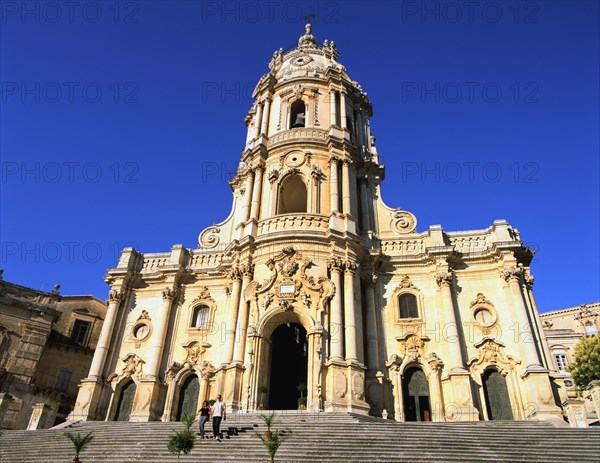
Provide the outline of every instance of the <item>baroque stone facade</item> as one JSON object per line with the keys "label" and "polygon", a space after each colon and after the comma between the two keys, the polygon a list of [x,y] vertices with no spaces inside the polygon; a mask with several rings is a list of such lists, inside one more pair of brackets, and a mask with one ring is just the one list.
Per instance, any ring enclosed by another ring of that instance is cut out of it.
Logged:
{"label": "baroque stone facade", "polygon": [[416,216],[406,210],[388,207],[381,199],[381,185],[385,175],[370,129],[372,106],[367,94],[338,61],[339,53],[333,41],[318,45],[309,25],[292,51],[277,50],[253,92],[254,103],[245,119],[248,134],[237,173],[230,183],[233,194],[233,210],[223,222],[201,231],[197,250],[175,245],[170,252],[145,254],[126,247],[116,268],[109,270],[105,280],[111,287],[106,318],[88,377],[82,382],[72,419],[175,420],[185,411],[195,412],[202,400],[222,394],[231,409],[294,408],[305,403],[310,410],[349,411],[406,420],[563,419],[553,388],[553,374],[533,293],[529,264],[534,253],[522,243],[518,231],[502,219],[483,230],[448,232],[437,224],[418,232]]}
{"label": "baroque stone facade", "polygon": [[39,291],[2,280],[0,273],[0,429],[47,428],[64,421],[74,407],[79,382],[87,375],[93,356],[93,351],[99,334],[106,308],[104,303],[93,296],[60,296],[58,284],[52,292]]}

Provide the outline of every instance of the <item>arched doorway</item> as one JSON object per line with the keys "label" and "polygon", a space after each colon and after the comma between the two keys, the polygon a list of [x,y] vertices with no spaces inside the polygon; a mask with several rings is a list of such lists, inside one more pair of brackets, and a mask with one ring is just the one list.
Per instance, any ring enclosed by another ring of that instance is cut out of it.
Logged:
{"label": "arched doorway", "polygon": [[300,392],[297,388],[299,384],[307,385],[308,353],[307,331],[300,325],[295,323],[285,323],[275,329],[271,337],[271,352],[269,398],[269,409],[274,410],[284,410],[297,409]]}
{"label": "arched doorway", "polygon": [[510,399],[505,379],[496,369],[489,369],[483,375],[482,380],[488,417],[489,420],[514,420]]}
{"label": "arched doorway", "polygon": [[301,213],[307,213],[307,189],[302,179],[299,175],[293,174],[286,177],[282,182],[279,189],[278,210],[278,214]]}
{"label": "arched doorway", "polygon": [[134,381],[131,380],[123,386],[122,386],[119,398],[116,415],[115,416],[115,421],[129,421],[135,395],[136,389],[136,385]]}
{"label": "arched doorway", "polygon": [[430,407],[428,382],[423,371],[419,368],[413,367],[407,370],[404,375],[403,384],[404,409],[406,421],[431,421],[431,411]]}
{"label": "arched doorway", "polygon": [[199,381],[197,375],[191,375],[186,380],[180,389],[178,409],[177,410],[177,421],[181,421],[184,413],[194,416],[196,415],[197,411],[199,392]]}

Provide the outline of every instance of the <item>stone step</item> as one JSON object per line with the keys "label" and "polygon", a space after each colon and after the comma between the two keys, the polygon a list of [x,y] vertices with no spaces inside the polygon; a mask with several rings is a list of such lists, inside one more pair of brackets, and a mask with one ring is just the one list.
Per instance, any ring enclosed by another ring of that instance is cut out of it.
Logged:
{"label": "stone step", "polygon": [[[600,459],[600,429],[577,429],[556,427],[546,422],[406,423],[397,423],[393,421],[341,413],[329,414],[287,413],[279,414],[274,427],[285,430],[292,436],[278,451],[277,462],[301,463],[314,462],[429,462],[433,461],[462,462],[487,461],[510,462],[525,461],[538,462],[557,461],[567,448],[570,461],[597,463]],[[94,431],[95,440],[81,455],[83,463],[165,463],[178,461],[176,456],[169,454],[166,445],[169,435],[175,430],[183,429],[182,423],[86,422],[77,422],[61,426],[57,429],[34,431],[4,431],[0,439],[0,463],[13,463],[24,461],[39,463],[67,463],[73,455],[71,443],[62,435],[65,431],[85,433]],[[181,456],[180,462],[256,462],[267,461],[267,455],[256,433],[266,429],[258,413],[250,414],[231,414],[222,427],[225,438],[220,442],[198,438],[191,454]],[[210,436],[212,426],[208,423],[205,429]]]}

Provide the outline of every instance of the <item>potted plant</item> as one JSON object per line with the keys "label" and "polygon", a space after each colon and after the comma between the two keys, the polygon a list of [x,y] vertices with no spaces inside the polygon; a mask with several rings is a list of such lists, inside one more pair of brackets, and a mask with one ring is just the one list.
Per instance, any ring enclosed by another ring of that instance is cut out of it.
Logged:
{"label": "potted plant", "polygon": [[298,409],[301,410],[305,410],[306,406],[307,400],[304,394],[307,390],[307,388],[306,384],[302,383],[300,383],[297,387],[298,391],[300,392],[300,396],[298,399]]}
{"label": "potted plant", "polygon": [[273,412],[269,415],[261,415],[261,418],[267,427],[267,429],[264,434],[264,438],[268,439],[272,437],[271,427],[274,423],[275,419],[275,412]]}
{"label": "potted plant", "polygon": [[88,445],[92,441],[94,437],[92,432],[90,432],[86,435],[82,437],[80,433],[76,435],[67,432],[63,434],[72,442],[75,452],[75,457],[69,463],[80,463],[79,455]]}
{"label": "potted plant", "polygon": [[267,394],[269,390],[269,388],[265,386],[260,386],[258,390],[259,390],[260,396],[260,403],[258,407],[260,409],[264,409],[264,398],[265,394]]}
{"label": "potted plant", "polygon": [[177,460],[179,463],[180,453],[189,454],[194,446],[195,434],[190,430],[194,422],[195,418],[187,413],[184,413],[182,421],[185,427],[183,431],[176,431],[171,435],[167,444],[168,450],[172,453],[177,455]]}
{"label": "potted plant", "polygon": [[275,456],[278,450],[283,443],[292,436],[279,431],[276,431],[270,435],[270,437],[256,433],[256,436],[261,439],[262,442],[266,449],[270,459],[270,463],[275,463]]}

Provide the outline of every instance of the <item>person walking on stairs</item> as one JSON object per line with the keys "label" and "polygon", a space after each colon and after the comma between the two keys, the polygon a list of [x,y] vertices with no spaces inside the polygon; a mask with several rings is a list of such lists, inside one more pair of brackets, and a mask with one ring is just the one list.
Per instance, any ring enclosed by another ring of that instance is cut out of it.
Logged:
{"label": "person walking on stairs", "polygon": [[211,409],[212,424],[213,430],[213,439],[220,441],[221,440],[220,435],[220,425],[222,420],[226,420],[226,404],[222,400],[222,396],[219,394],[217,398]]}
{"label": "person walking on stairs", "polygon": [[200,411],[199,430],[200,438],[203,439],[205,438],[204,433],[205,435],[205,430],[204,430],[206,422],[209,420],[210,416],[210,410],[209,406],[208,401],[205,400],[202,404]]}

